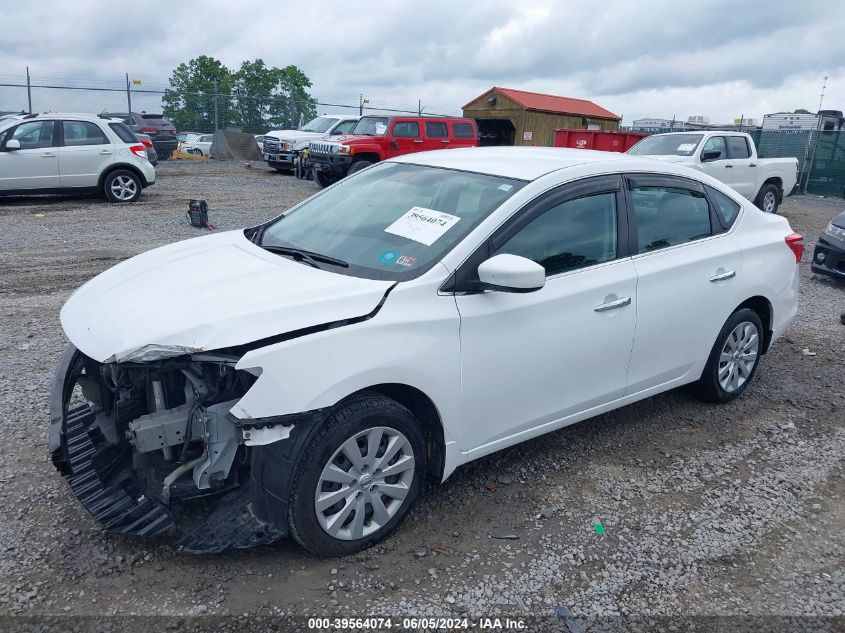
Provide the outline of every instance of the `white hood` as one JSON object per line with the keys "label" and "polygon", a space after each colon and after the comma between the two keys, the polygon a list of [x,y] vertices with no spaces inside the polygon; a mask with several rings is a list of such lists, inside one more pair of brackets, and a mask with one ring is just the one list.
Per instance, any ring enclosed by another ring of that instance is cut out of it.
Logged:
{"label": "white hood", "polygon": [[285,141],[293,141],[308,140],[321,138],[326,134],[323,132],[313,132],[297,130],[281,130],[279,131],[271,131],[266,134],[267,136],[279,139]]}
{"label": "white hood", "polygon": [[141,349],[180,348],[186,353],[234,346],[307,327],[365,315],[373,311],[393,282],[363,279],[314,268],[268,252],[250,242],[241,231],[231,231],[171,244],[134,257],[113,267],[89,281],[74,293],[61,310],[61,324],[70,341],[85,354],[100,362],[122,361],[133,357]]}

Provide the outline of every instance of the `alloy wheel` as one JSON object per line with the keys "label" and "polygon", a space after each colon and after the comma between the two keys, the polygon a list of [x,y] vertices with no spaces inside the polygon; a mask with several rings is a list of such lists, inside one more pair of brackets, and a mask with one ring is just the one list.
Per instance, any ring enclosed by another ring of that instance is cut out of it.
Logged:
{"label": "alloy wheel", "polygon": [[718,367],[718,378],[720,386],[725,392],[732,393],[742,387],[749,378],[757,362],[759,353],[759,334],[756,326],[752,322],[744,321],[736,326],[728,336],[721,352]]}
{"label": "alloy wheel", "polygon": [[372,427],[349,438],[337,449],[323,469],[318,481],[315,493],[315,511],[320,525],[332,537],[342,540],[357,540],[369,535],[383,527],[397,514],[410,490],[415,471],[415,462],[412,445],[405,435],[395,429],[387,427]]}
{"label": "alloy wheel", "polygon": [[776,197],[775,193],[771,191],[767,191],[764,195],[763,200],[763,210],[767,213],[773,213],[776,207]]}
{"label": "alloy wheel", "polygon": [[111,180],[110,189],[115,198],[125,201],[130,200],[137,194],[137,184],[130,176],[120,175]]}

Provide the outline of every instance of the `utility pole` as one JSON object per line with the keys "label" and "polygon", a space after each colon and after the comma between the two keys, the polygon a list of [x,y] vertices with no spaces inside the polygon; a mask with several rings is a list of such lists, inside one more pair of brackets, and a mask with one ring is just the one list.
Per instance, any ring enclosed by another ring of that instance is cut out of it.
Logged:
{"label": "utility pole", "polygon": [[216,79],[213,82],[213,91],[214,89],[213,101],[214,128],[215,133],[218,129],[218,102],[217,98],[218,86]]}
{"label": "utility pole", "polygon": [[131,98],[131,94],[130,83],[128,73],[126,73],[126,84],[127,100],[128,108],[127,112],[129,113],[131,118],[132,109]]}
{"label": "utility pole", "polygon": [[418,116],[421,116],[422,112],[421,101],[421,99],[418,99]]}
{"label": "utility pole", "polygon": [[363,116],[363,103],[364,105],[363,93],[359,94],[359,116]]}
{"label": "utility pole", "polygon": [[28,111],[31,115],[32,111],[31,85],[29,69],[28,65],[26,68],[27,84],[28,106]]}
{"label": "utility pole", "polygon": [[817,114],[817,123],[815,131],[815,137],[813,143],[813,148],[809,155],[809,164],[806,175],[802,192],[806,193],[808,188],[818,143],[822,126],[822,115],[820,114],[822,107],[828,76],[825,76],[823,82]]}

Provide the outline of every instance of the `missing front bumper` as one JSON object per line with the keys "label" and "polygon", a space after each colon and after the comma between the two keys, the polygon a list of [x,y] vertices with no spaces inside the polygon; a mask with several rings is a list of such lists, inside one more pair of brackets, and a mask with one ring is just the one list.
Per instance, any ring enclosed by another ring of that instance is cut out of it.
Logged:
{"label": "missing front bumper", "polygon": [[[82,505],[103,527],[106,532],[147,537],[182,534],[176,545],[180,551],[190,554],[216,553],[231,548],[246,548],[275,541],[286,535],[286,520],[270,521],[269,517],[278,515],[268,511],[262,488],[253,482],[233,485],[196,501],[206,510],[198,520],[196,511],[188,512],[175,500],[153,498],[150,486],[136,470],[139,454],[122,434],[126,422],[118,411],[106,411],[95,402],[71,402],[75,385],[83,372],[91,372],[97,365],[70,345],[62,357],[56,372],[51,397],[51,417],[48,442],[52,460]],[[262,464],[268,454],[276,451],[269,446],[255,446],[250,456],[260,455]],[[126,419],[137,419],[140,410],[127,415]],[[256,492],[261,498],[257,504],[253,500]],[[263,515],[254,511],[256,507],[264,509]],[[254,420],[253,425],[262,425],[262,420]],[[276,426],[278,421],[266,422]]]}

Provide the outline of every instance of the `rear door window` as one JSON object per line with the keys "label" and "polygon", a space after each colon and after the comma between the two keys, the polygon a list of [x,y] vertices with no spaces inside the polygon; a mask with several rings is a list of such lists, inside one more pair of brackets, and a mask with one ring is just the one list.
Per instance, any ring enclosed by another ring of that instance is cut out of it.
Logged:
{"label": "rear door window", "polygon": [[427,121],[425,124],[426,136],[429,138],[447,138],[448,136],[447,127],[445,122],[437,122]]}
{"label": "rear door window", "polygon": [[738,136],[728,137],[728,150],[732,159],[746,159],[750,157],[750,151],[746,137]]}
{"label": "rear door window", "polygon": [[64,146],[101,145],[110,143],[104,132],[94,123],[83,121],[62,121],[63,134],[64,140]]}
{"label": "rear door window", "polygon": [[455,138],[474,138],[475,136],[473,128],[471,124],[462,122],[458,122],[453,124],[453,132]]}
{"label": "rear door window", "polygon": [[637,186],[635,182],[631,189],[631,197],[636,225],[638,253],[646,253],[690,242],[707,237],[712,234],[708,201],[703,192],[691,190],[681,183],[677,186]]}

